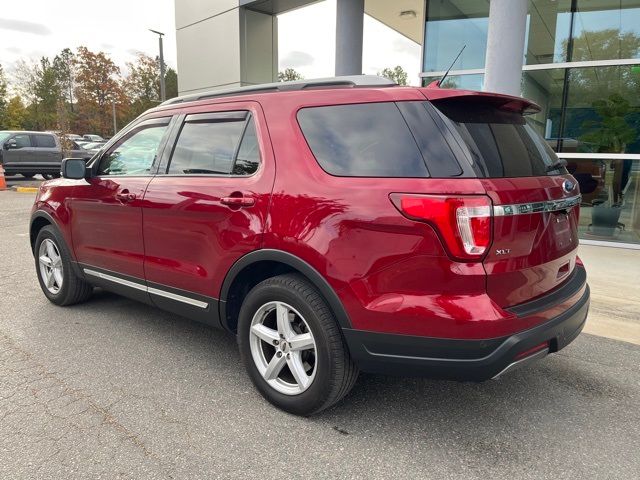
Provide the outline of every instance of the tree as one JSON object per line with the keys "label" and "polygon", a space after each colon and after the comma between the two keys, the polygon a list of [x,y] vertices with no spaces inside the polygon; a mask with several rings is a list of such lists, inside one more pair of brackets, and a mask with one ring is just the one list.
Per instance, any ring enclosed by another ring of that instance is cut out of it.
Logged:
{"label": "tree", "polygon": [[293,68],[286,68],[285,70],[278,73],[278,81],[282,82],[300,80],[305,79],[302,75]]}
{"label": "tree", "polygon": [[169,67],[166,71],[165,76],[165,91],[167,99],[173,98],[178,96],[178,79],[177,72],[173,69]]}
{"label": "tree", "polygon": [[135,117],[159,103],[160,96],[159,75],[159,65],[156,60],[142,53],[138,53],[137,57],[135,62],[129,62],[126,64],[129,72],[123,83],[124,93],[130,98],[131,116]]}
{"label": "tree", "polygon": [[20,96],[16,95],[9,100],[6,107],[6,111],[3,122],[1,122],[1,128],[9,130],[20,130],[25,128],[25,123],[27,116],[27,111],[23,102]]}
{"label": "tree", "polygon": [[379,74],[379,75],[387,78],[393,81],[399,85],[408,85],[408,75],[400,65],[393,68],[384,68]]}
{"label": "tree", "polygon": [[73,92],[75,83],[75,70],[74,65],[75,55],[69,48],[65,48],[59,54],[54,57],[52,66],[55,72],[59,88],[62,96],[70,112],[74,112],[74,96]]}
{"label": "tree", "polygon": [[6,117],[7,113],[7,83],[3,69],[0,64],[0,129],[8,128],[6,125],[7,121]]}
{"label": "tree", "polygon": [[119,78],[120,68],[103,52],[94,53],[82,45],[78,50],[74,63],[76,71],[75,84],[75,95],[77,99],[79,112],[75,127],[77,131],[106,134],[111,131],[112,120],[111,115],[111,103],[122,99],[122,91]]}

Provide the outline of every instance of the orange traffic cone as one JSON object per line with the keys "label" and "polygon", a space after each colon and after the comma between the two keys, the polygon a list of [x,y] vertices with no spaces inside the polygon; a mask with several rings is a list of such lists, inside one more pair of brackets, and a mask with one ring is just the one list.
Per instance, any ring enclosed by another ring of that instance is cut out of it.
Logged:
{"label": "orange traffic cone", "polygon": [[2,164],[0,162],[0,190],[6,190],[7,188],[7,186],[4,174],[4,169]]}

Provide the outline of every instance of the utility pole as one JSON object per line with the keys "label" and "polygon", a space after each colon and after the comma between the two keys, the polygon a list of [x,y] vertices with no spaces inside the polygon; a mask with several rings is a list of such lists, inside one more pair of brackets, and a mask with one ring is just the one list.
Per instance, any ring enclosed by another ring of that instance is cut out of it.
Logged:
{"label": "utility pole", "polygon": [[117,131],[117,127],[116,110],[115,99],[113,99],[112,102],[112,107],[113,127],[113,132],[114,136],[116,135]]}
{"label": "utility pole", "polygon": [[161,100],[163,103],[166,99],[165,86],[165,67],[163,53],[163,39],[164,33],[154,30],[150,29],[148,30],[159,35],[159,52],[160,74],[160,94]]}

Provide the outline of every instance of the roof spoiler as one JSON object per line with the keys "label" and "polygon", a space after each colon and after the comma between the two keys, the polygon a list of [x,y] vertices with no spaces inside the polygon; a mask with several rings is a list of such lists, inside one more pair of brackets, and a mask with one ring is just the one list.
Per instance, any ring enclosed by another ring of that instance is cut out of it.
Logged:
{"label": "roof spoiler", "polygon": [[420,89],[427,99],[436,103],[441,101],[452,100],[461,100],[472,102],[479,102],[492,104],[499,109],[519,113],[523,115],[535,114],[541,111],[541,107],[535,103],[524,98],[520,97],[490,92],[485,92],[468,90],[448,89],[440,88],[438,80],[432,82],[426,87]]}

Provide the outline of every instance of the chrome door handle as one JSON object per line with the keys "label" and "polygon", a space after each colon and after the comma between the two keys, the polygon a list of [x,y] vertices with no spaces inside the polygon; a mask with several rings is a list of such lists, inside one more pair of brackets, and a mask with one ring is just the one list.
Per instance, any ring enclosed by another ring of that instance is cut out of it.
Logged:
{"label": "chrome door handle", "polygon": [[136,199],[137,198],[136,194],[132,193],[125,189],[115,195],[118,200],[122,202],[130,202]]}
{"label": "chrome door handle", "polygon": [[224,204],[229,206],[242,208],[243,207],[249,207],[255,205],[255,198],[251,197],[242,197],[224,197],[220,199],[220,203]]}

